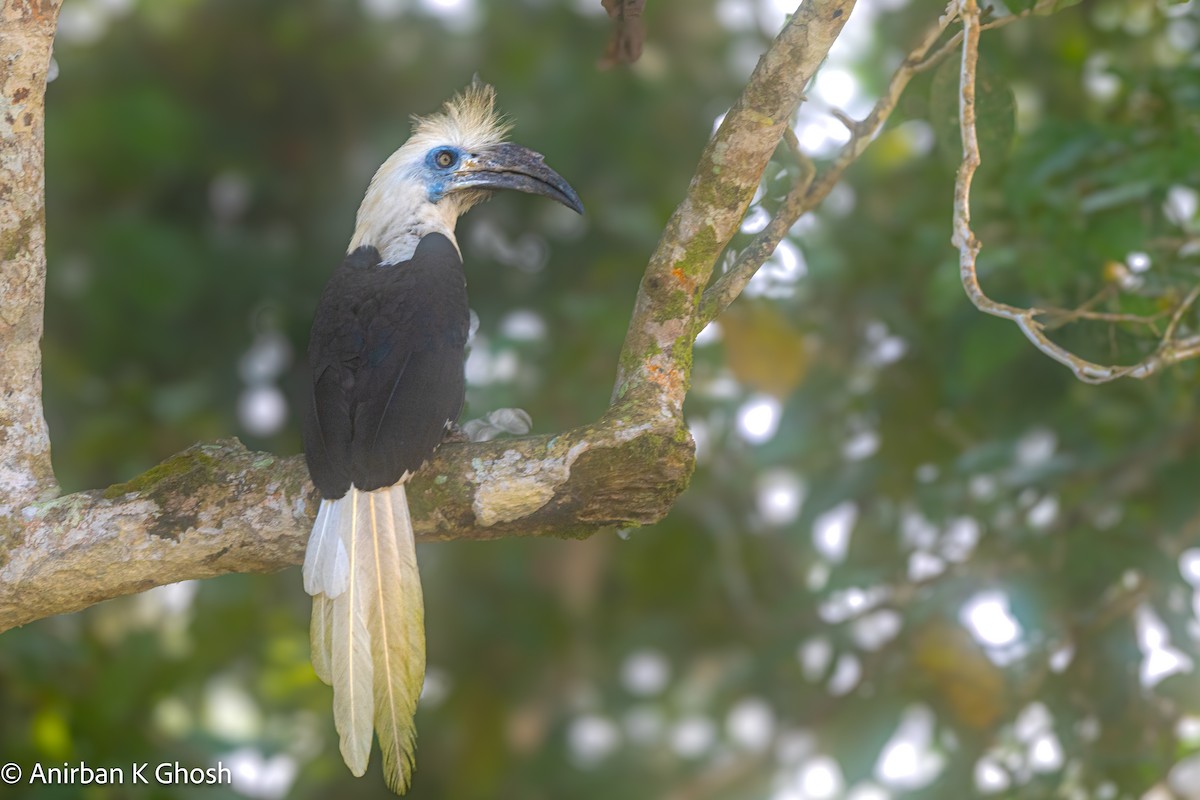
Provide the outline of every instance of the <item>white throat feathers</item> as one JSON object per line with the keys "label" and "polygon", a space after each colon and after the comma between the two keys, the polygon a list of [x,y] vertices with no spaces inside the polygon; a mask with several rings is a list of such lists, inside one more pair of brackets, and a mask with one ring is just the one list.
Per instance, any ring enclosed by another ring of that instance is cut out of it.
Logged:
{"label": "white throat feathers", "polygon": [[463,154],[463,158],[503,142],[511,126],[496,113],[494,106],[495,92],[490,85],[476,82],[444,104],[440,112],[427,116],[415,118],[411,137],[384,162],[373,177],[358,211],[355,230],[347,252],[368,244],[377,248],[384,264],[395,264],[410,258],[421,238],[431,233],[442,233],[459,249],[454,231],[458,217],[489,196],[489,192],[474,190],[446,191],[446,178],[431,166],[429,156],[438,148],[447,148]]}

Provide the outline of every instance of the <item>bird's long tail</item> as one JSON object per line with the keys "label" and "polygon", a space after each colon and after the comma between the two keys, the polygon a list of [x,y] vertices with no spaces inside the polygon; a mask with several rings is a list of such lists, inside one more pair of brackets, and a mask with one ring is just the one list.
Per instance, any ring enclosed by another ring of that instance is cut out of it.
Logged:
{"label": "bird's long tail", "polygon": [[425,663],[423,605],[413,532],[403,483],[377,491],[362,492],[352,488],[342,499],[322,502],[307,548],[303,572],[305,590],[314,597],[311,630],[312,663],[320,679],[334,687],[334,716],[344,760],[354,775],[363,775],[369,762],[372,727],[379,733],[386,784],[400,794],[409,787],[415,751],[414,714],[423,683]]}

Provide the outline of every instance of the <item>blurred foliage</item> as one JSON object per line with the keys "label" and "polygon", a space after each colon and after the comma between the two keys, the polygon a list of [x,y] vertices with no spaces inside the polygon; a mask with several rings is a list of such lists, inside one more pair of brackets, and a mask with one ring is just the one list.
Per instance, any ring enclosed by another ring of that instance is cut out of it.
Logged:
{"label": "blurred foliage", "polygon": [[[1148,381],[1086,387],[1033,349],[1010,324],[979,315],[962,296],[949,235],[955,144],[943,68],[919,76],[887,128],[820,211],[804,219],[729,314],[701,338],[688,410],[701,465],[673,515],[652,529],[597,534],[586,542],[514,541],[422,545],[430,669],[413,798],[739,798],[1200,798],[1200,660],[1197,366],[1185,363]],[[518,141],[535,148],[580,191],[589,212],[583,220],[536,199],[506,195],[472,212],[460,226],[479,329],[470,364],[469,417],[503,405],[527,408],[540,432],[588,422],[604,409],[640,273],[707,137],[783,18],[773,1],[650,0],[644,57],[630,69],[596,70],[611,30],[599,2],[370,0],[66,0],[48,101],[47,162],[49,260],[45,384],[58,475],[68,490],[119,482],[195,441],[240,434],[250,446],[291,454],[300,448],[294,412],[281,427],[247,417],[258,401],[299,401],[310,312],[351,231],[353,214],[372,169],[406,136],[408,114],[428,112],[477,72],[496,85]],[[984,149],[974,208],[984,286],[1001,301],[1152,314],[1170,307],[1198,281],[1196,191],[1200,184],[1200,31],[1194,3],[1095,0],[985,34]],[[328,692],[307,666],[307,598],[292,570],[171,587],[8,632],[0,642],[0,762],[240,764],[236,787],[5,787],[4,798],[385,797],[378,769],[355,781],[339,761]],[[853,81],[816,79],[809,113],[826,117],[831,96],[859,115],[941,3],[862,0],[826,71]],[[1128,364],[1155,346],[1156,329],[1080,321],[1053,334],[1090,358]],[[776,207],[792,169],[781,153],[751,221]],[[840,133],[824,137],[800,137],[820,160]]]}

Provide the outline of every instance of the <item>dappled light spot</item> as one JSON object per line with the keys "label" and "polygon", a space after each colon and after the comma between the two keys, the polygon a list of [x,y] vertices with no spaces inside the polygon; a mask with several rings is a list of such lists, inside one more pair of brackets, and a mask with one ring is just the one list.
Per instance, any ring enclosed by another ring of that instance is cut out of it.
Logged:
{"label": "dappled light spot", "polygon": [[1062,768],[1064,761],[1062,746],[1057,737],[1052,731],[1044,731],[1034,737],[1029,746],[1029,764],[1034,772],[1054,772]]}
{"label": "dappled light spot", "polygon": [[501,321],[499,327],[501,335],[512,340],[525,342],[540,341],[546,338],[546,323],[540,314],[529,309],[516,309],[505,315]]}
{"label": "dappled light spot", "polygon": [[994,759],[989,756],[984,756],[976,762],[974,770],[974,780],[976,788],[984,794],[994,794],[1008,789],[1011,785],[1011,780],[1007,771]]}
{"label": "dappled light spot", "polygon": [[684,759],[694,759],[702,756],[714,745],[716,738],[716,726],[709,717],[698,715],[690,715],[678,721],[671,730],[670,739],[671,748],[675,754]]}
{"label": "dappled light spot", "polygon": [[851,535],[858,516],[858,507],[853,501],[845,501],[820,514],[813,522],[812,535],[813,544],[818,553],[834,563],[844,560],[848,551]]}
{"label": "dappled light spot", "polygon": [[810,759],[799,768],[797,778],[802,797],[812,800],[832,800],[843,792],[844,780],[840,766],[836,760],[828,756],[821,755]]}
{"label": "dappled light spot", "polygon": [[778,245],[775,251],[750,280],[744,291],[747,296],[784,299],[794,295],[796,283],[807,275],[808,268],[802,251],[791,241],[784,239]]}
{"label": "dappled light spot", "polygon": [[485,386],[512,381],[517,375],[521,365],[521,359],[514,349],[507,347],[493,349],[487,336],[478,335],[471,348],[465,364],[465,376],[469,386]]}
{"label": "dappled light spot", "polygon": [[998,483],[995,477],[989,474],[978,474],[971,477],[968,483],[968,490],[973,499],[981,502],[985,502],[995,498],[998,490]]}
{"label": "dappled light spot", "polygon": [[827,637],[814,637],[801,644],[797,650],[797,658],[801,666],[803,676],[810,681],[816,681],[820,679],[827,673],[833,657],[833,646]]}
{"label": "dappled light spot", "polygon": [[419,698],[419,702],[422,707],[435,708],[443,703],[450,694],[452,686],[451,677],[447,671],[439,667],[430,665],[426,668],[424,680]]}
{"label": "dappled light spot", "polygon": [[843,622],[858,616],[875,607],[889,595],[887,587],[877,586],[865,590],[858,587],[849,587],[832,593],[819,609],[820,617],[827,622],[835,624]]}
{"label": "dappled light spot", "polygon": [[923,705],[914,705],[906,709],[892,736],[883,747],[875,769],[875,777],[885,785],[904,790],[914,790],[926,786],[936,778],[945,765],[945,756],[934,747],[934,733],[935,719],[931,710]]}
{"label": "dappled light spot", "polygon": [[778,400],[766,395],[759,395],[749,400],[739,408],[737,418],[738,431],[742,438],[753,444],[758,444],[769,440],[778,429],[781,406]]}
{"label": "dappled light spot", "polygon": [[1191,746],[1200,745],[1200,717],[1192,714],[1184,714],[1179,718],[1175,724],[1175,735],[1185,744]]}
{"label": "dappled light spot", "polygon": [[1163,212],[1167,219],[1178,226],[1185,226],[1193,221],[1200,207],[1200,194],[1194,188],[1183,185],[1174,185],[1169,188],[1163,204]]}
{"label": "dappled light spot", "polygon": [[878,452],[881,442],[879,434],[876,430],[865,428],[852,434],[842,445],[842,455],[848,461],[859,461],[867,459]]}
{"label": "dappled light spot", "polygon": [[594,767],[614,752],[620,743],[620,733],[616,724],[606,717],[592,714],[576,717],[570,724],[567,735],[568,745],[572,759],[578,766],[585,768]]}
{"label": "dappled light spot", "polygon": [[207,731],[213,735],[229,741],[249,741],[260,735],[263,724],[262,712],[244,687],[227,677],[219,677],[210,682],[205,692],[203,710],[203,724]]}
{"label": "dappled light spot", "polygon": [[850,134],[842,123],[825,113],[815,110],[806,105],[801,107],[795,119],[794,125],[801,149],[808,155],[815,158],[827,158],[850,139]]}
{"label": "dappled light spot", "polygon": [[1070,666],[1075,654],[1075,649],[1073,643],[1067,643],[1051,651],[1048,661],[1048,665],[1052,672],[1061,674]]}
{"label": "dappled light spot", "polygon": [[860,88],[857,79],[851,71],[840,67],[826,66],[819,71],[814,81],[813,91],[816,97],[829,106],[841,109],[850,106],[858,96]]}
{"label": "dappled light spot", "polygon": [[857,687],[862,677],[862,664],[859,658],[851,653],[844,653],[839,656],[826,688],[831,696],[844,696]]}
{"label": "dappled light spot", "polygon": [[873,321],[865,328],[864,337],[867,343],[866,362],[871,366],[877,368],[891,364],[901,359],[907,351],[908,347],[904,339],[898,336],[890,334],[887,325],[880,321]]}
{"label": "dappled light spot", "polygon": [[1086,62],[1083,77],[1083,87],[1086,94],[1092,99],[1101,103],[1112,102],[1120,93],[1124,84],[1119,75],[1108,70],[1109,59],[1106,53],[1098,53],[1091,56]]}
{"label": "dappled light spot", "polygon": [[621,680],[627,691],[636,696],[650,696],[658,694],[665,689],[670,677],[670,670],[667,660],[659,651],[647,649],[634,652],[623,661],[621,668]]}
{"label": "dappled light spot", "polygon": [[232,776],[232,788],[240,795],[261,800],[276,800],[287,795],[295,781],[299,768],[297,760],[287,753],[278,753],[268,757],[258,749],[246,747],[238,749],[221,757],[222,763],[229,768]]}
{"label": "dappled light spot", "polygon": [[1166,783],[1176,795],[1171,800],[1200,800],[1200,754],[1191,754],[1178,762],[1173,766],[1168,774]]}
{"label": "dappled light spot", "polygon": [[427,13],[438,18],[449,30],[457,32],[469,32],[476,28],[481,21],[481,16],[475,0],[419,0],[422,8]]}
{"label": "dappled light spot", "polygon": [[740,227],[742,233],[753,235],[759,233],[766,227],[772,217],[769,212],[761,206],[753,206],[743,220]]}
{"label": "dappled light spot", "polygon": [[1051,459],[1057,449],[1057,436],[1052,430],[1045,428],[1037,428],[1026,433],[1017,441],[1014,454],[1017,466],[1024,467],[1031,467],[1043,464]]}
{"label": "dappled light spot", "polygon": [[854,786],[846,796],[846,800],[891,800],[892,795],[880,786],[870,782],[860,782]]}
{"label": "dappled light spot", "polygon": [[1147,688],[1153,687],[1171,675],[1191,672],[1193,668],[1192,658],[1171,645],[1167,628],[1153,608],[1147,604],[1141,604],[1135,612],[1134,618],[1138,647],[1143,656],[1139,672],[1140,683]]}
{"label": "dappled light spot", "polygon": [[719,342],[722,337],[720,323],[714,320],[703,327],[697,335],[694,341],[695,347],[704,347]]}
{"label": "dappled light spot", "polygon": [[798,517],[804,500],[806,489],[804,483],[797,474],[790,470],[782,469],[773,469],[763,473],[758,477],[757,505],[758,513],[764,523],[770,526],[781,527],[794,522]]}
{"label": "dappled light spot", "polygon": [[1125,260],[1126,264],[1133,273],[1143,273],[1150,269],[1152,262],[1150,255],[1144,252],[1132,252],[1127,255]]}
{"label": "dappled light spot", "polygon": [[945,561],[939,557],[924,551],[918,550],[910,554],[908,561],[907,575],[909,580],[918,583],[930,580],[944,572],[946,565]]}
{"label": "dappled light spot", "polygon": [[894,610],[885,608],[873,612],[853,621],[851,628],[852,637],[856,645],[867,651],[877,651],[897,636],[903,626],[903,617]]}
{"label": "dappled light spot", "polygon": [[1037,531],[1044,531],[1050,528],[1058,517],[1059,509],[1059,502],[1057,496],[1050,494],[1043,497],[1031,506],[1026,515],[1026,521],[1031,528]]}
{"label": "dappled light spot", "polygon": [[726,719],[726,729],[729,739],[735,744],[744,749],[756,752],[764,751],[771,745],[775,731],[775,715],[770,705],[760,697],[749,697],[741,700],[732,707]]}
{"label": "dappled light spot", "polygon": [[274,385],[257,385],[249,387],[243,391],[238,400],[238,416],[241,426],[252,435],[262,437],[270,436],[282,428],[287,418],[287,402],[282,392]]}
{"label": "dappled light spot", "polygon": [[949,520],[941,539],[941,554],[946,560],[957,563],[965,562],[970,556],[981,538],[982,532],[980,523],[972,517],[961,516]]}
{"label": "dappled light spot", "polygon": [[936,143],[936,136],[933,128],[926,120],[914,119],[905,121],[896,127],[893,134],[903,143],[911,158],[921,158],[931,154]]}
{"label": "dappled light spot", "polygon": [[974,596],[963,607],[961,614],[962,619],[967,628],[978,641],[986,646],[1005,646],[1015,643],[1021,635],[1020,625],[1010,612],[1007,595],[998,591],[988,591]]}

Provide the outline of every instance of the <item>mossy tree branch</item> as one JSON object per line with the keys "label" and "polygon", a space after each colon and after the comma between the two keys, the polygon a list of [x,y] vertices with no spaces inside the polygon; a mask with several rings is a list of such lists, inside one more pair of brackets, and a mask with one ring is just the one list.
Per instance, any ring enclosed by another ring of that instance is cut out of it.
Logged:
{"label": "mossy tree branch", "polygon": [[[584,535],[607,526],[646,524],[662,518],[686,486],[694,464],[694,448],[683,422],[682,407],[690,379],[692,342],[699,328],[698,303],[718,258],[737,229],[770,157],[798,107],[804,89],[848,19],[855,0],[807,0],[784,27],[705,150],[685,198],[671,218],[643,278],[622,353],[612,405],[598,422],[558,434],[487,443],[443,445],[408,490],[418,534],[427,539],[481,539],[512,535]],[[33,110],[37,124],[0,153],[0,171],[22,181],[15,193],[0,197],[3,231],[29,230],[21,240],[22,266],[10,268],[6,250],[1,337],[27,355],[20,374],[6,357],[0,379],[24,392],[23,417],[0,416],[0,442],[15,442],[24,466],[19,477],[0,473],[0,557],[0,630],[162,584],[231,572],[268,571],[299,563],[317,503],[302,460],[248,452],[236,440],[194,446],[124,484],[56,498],[42,413],[38,373],[44,279],[41,120],[45,75],[58,1],[4,0],[4,24],[18,27],[22,35],[0,38],[0,59],[24,52],[42,71],[29,72],[21,102]],[[7,80],[1,104],[12,110],[14,101]]]}

